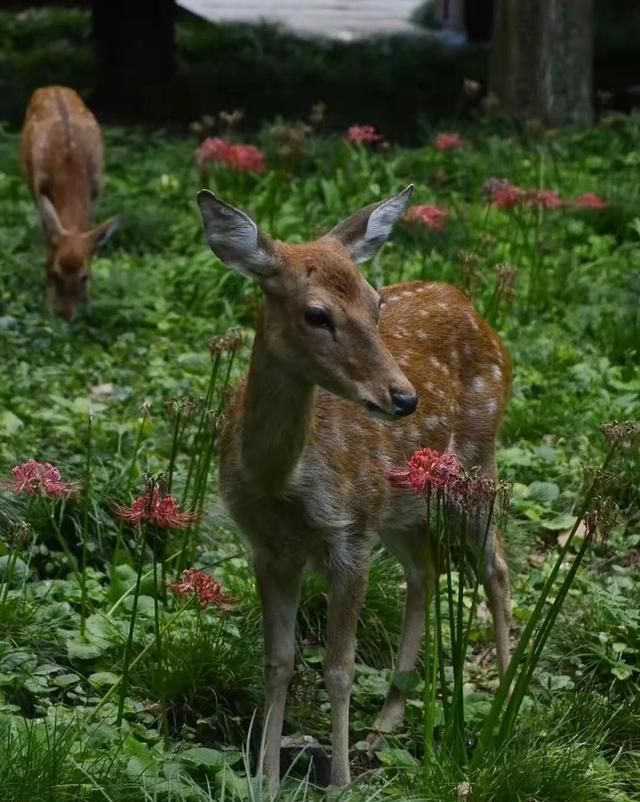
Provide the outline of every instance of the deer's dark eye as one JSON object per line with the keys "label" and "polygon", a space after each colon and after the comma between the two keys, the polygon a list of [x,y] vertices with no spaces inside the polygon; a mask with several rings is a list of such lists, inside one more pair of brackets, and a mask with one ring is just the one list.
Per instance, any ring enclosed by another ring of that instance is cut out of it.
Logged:
{"label": "deer's dark eye", "polygon": [[332,331],[333,329],[333,322],[328,312],[321,308],[317,307],[310,307],[305,310],[304,317],[306,324],[315,328],[325,328]]}

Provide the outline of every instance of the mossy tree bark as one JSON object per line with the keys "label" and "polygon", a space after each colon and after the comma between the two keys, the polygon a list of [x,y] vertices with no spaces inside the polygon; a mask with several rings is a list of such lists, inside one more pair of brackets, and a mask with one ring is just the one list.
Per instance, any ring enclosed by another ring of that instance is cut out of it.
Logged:
{"label": "mossy tree bark", "polygon": [[491,56],[489,89],[497,98],[503,111],[519,118],[539,119],[547,125],[554,126],[589,124],[593,117],[592,90],[593,40],[593,0],[495,0],[493,47]]}

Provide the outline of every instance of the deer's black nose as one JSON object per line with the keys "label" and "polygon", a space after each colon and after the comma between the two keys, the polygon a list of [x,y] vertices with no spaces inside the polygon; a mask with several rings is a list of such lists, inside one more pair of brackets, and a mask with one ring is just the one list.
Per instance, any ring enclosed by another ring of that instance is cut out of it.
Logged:
{"label": "deer's black nose", "polygon": [[391,399],[393,406],[394,414],[399,417],[406,416],[414,412],[418,404],[418,394],[406,394],[398,393],[391,391]]}

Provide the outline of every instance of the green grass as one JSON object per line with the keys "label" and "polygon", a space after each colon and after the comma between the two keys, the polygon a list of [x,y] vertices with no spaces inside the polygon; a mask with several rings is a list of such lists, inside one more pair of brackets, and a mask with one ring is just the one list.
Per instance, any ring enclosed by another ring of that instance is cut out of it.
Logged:
{"label": "green grass", "polygon": [[[69,327],[42,312],[43,243],[38,222],[17,162],[17,135],[3,128],[0,138],[0,355],[0,473],[31,457],[57,464],[67,479],[81,480],[85,474],[87,415],[92,414],[92,475],[86,517],[81,494],[50,518],[44,509],[0,491],[0,525],[29,516],[38,535],[26,570],[18,571],[0,615],[0,758],[0,800],[27,799],[25,793],[52,800],[261,798],[247,779],[241,751],[254,766],[260,751],[259,731],[250,725],[262,693],[259,616],[250,568],[233,527],[216,507],[215,469],[206,484],[194,561],[217,577],[238,603],[227,612],[185,610],[180,624],[171,624],[177,608],[172,596],[160,604],[160,620],[167,629],[159,662],[153,647],[155,590],[147,553],[132,654],[144,653],[130,672],[122,733],[115,728],[117,695],[103,698],[121,675],[135,579],[134,532],[125,528],[117,565],[111,565],[119,531],[112,504],[128,502],[143,473],[168,470],[174,429],[164,405],[174,398],[205,396],[211,370],[208,340],[238,324],[248,334],[230,373],[235,382],[247,364],[257,294],[249,283],[223,269],[204,245],[194,198],[199,185],[193,162],[194,140],[158,131],[106,128],[107,180],[95,219],[122,214],[122,227],[93,263],[94,308]],[[463,130],[464,150],[440,154],[430,146],[434,130],[412,151],[394,147],[377,153],[348,147],[340,138],[309,134],[300,160],[282,167],[267,128],[257,137],[271,165],[265,176],[239,176],[217,169],[209,182],[222,197],[247,210],[274,236],[298,242],[326,230],[350,211],[416,182],[416,203],[436,203],[450,212],[442,233],[398,226],[391,242],[365,272],[376,285],[416,277],[445,280],[467,287],[477,305],[497,326],[513,358],[516,378],[498,455],[502,475],[514,485],[505,543],[512,570],[516,635],[528,618],[557,553],[557,537],[570,529],[582,480],[582,465],[600,462],[605,445],[598,428],[603,421],[639,417],[640,119],[632,116],[593,130],[533,138],[483,124]],[[632,453],[617,464],[615,480],[601,489],[616,500],[621,514],[608,542],[591,551],[539,665],[513,737],[466,775],[443,753],[425,800],[457,799],[460,783],[470,782],[474,800],[602,801],[631,799],[639,778],[640,728],[634,703],[640,690],[637,629],[640,606],[634,578],[638,563],[637,459]],[[395,735],[379,763],[369,764],[358,747],[384,695],[401,619],[403,576],[389,556],[376,555],[360,632],[351,724],[356,782],[346,799],[421,799],[419,780],[423,748],[421,687],[410,694],[407,726]],[[323,581],[308,579],[299,620],[298,664],[286,729],[328,741],[327,699],[321,679],[325,618]],[[481,188],[489,177],[505,177],[528,189],[553,188],[566,198],[595,191],[610,203],[608,209],[509,213],[488,207]],[[481,603],[465,669],[466,723],[471,751],[497,684],[488,614]],[[177,449],[174,490],[181,497],[193,454],[194,419]],[[495,303],[496,265],[516,264],[515,296]],[[86,636],[80,636],[82,595],[72,567],[81,565],[83,540],[88,563]],[[314,797],[298,764],[282,798]],[[158,713],[161,698],[169,705],[169,741],[164,744]],[[143,400],[152,404],[136,454]],[[180,538],[167,542],[167,554],[178,553]],[[69,554],[62,553],[55,530],[62,532]]]}

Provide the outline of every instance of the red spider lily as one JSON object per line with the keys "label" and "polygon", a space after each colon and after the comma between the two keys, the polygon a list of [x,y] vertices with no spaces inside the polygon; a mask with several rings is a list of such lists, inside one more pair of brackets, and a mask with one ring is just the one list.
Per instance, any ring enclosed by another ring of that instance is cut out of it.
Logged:
{"label": "red spider lily", "polygon": [[442,132],[435,137],[433,145],[435,149],[442,152],[443,151],[458,149],[463,146],[463,141],[459,134],[450,132]]}
{"label": "red spider lily", "polygon": [[573,200],[572,205],[576,208],[604,209],[609,207],[609,204],[603,200],[597,195],[594,193],[586,193]]}
{"label": "red spider lily", "polygon": [[536,190],[531,192],[527,193],[527,205],[534,207],[538,207],[548,209],[560,208],[564,206],[564,202],[556,192],[552,190]]}
{"label": "red spider lily", "polygon": [[352,125],[347,131],[345,138],[349,143],[375,143],[383,140],[383,136],[376,131],[373,125]]}
{"label": "red spider lily", "polygon": [[527,201],[528,193],[524,190],[508,182],[507,183],[497,186],[489,191],[489,199],[493,206],[502,209],[512,209],[523,204]]}
{"label": "red spider lily", "polygon": [[29,495],[40,494],[53,497],[67,497],[74,489],[74,484],[62,481],[60,472],[57,468],[49,463],[41,463],[32,459],[26,462],[16,466],[12,470],[13,478],[10,482],[9,487],[14,493],[19,494],[25,493]]}
{"label": "red spider lily", "polygon": [[393,487],[408,489],[412,489],[419,495],[426,495],[433,490],[453,490],[457,491],[460,483],[463,479],[463,470],[454,452],[447,452],[441,453],[432,449],[425,448],[417,451],[408,459],[405,466],[392,469],[389,474],[389,479]]}
{"label": "red spider lily", "polygon": [[409,458],[404,466],[392,469],[389,474],[390,483],[397,488],[413,490],[420,496],[428,497],[432,491],[441,492],[450,500],[477,508],[492,504],[496,497],[497,491],[496,483],[491,479],[466,473],[453,452],[441,452],[426,448],[417,451]]}
{"label": "red spider lily", "polygon": [[448,212],[434,205],[426,204],[416,205],[409,208],[404,218],[407,223],[418,223],[425,226],[432,231],[441,231],[448,217]]}
{"label": "red spider lily", "polygon": [[160,529],[179,529],[195,524],[199,517],[197,513],[189,513],[180,511],[178,502],[172,495],[163,493],[157,485],[153,485],[141,496],[133,500],[130,507],[116,505],[115,510],[117,516],[128,523],[135,525],[143,523],[148,523]]}
{"label": "red spider lily", "polygon": [[230,168],[239,172],[263,173],[267,170],[265,156],[259,149],[252,145],[236,144],[218,137],[211,137],[204,140],[196,152],[196,162],[200,168],[211,162],[223,164]]}
{"label": "red spider lily", "polygon": [[183,598],[190,594],[195,594],[202,608],[209,606],[221,606],[231,603],[233,600],[222,591],[221,583],[202,571],[192,568],[183,571],[182,576],[182,581],[171,584],[171,590],[178,597]]}

